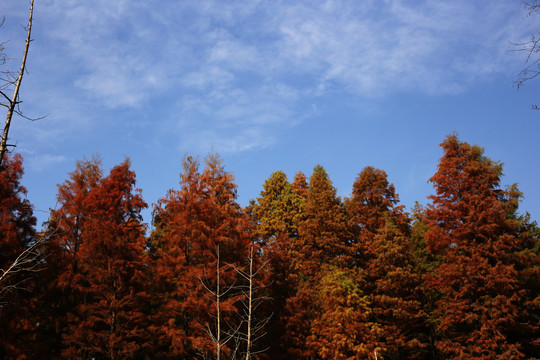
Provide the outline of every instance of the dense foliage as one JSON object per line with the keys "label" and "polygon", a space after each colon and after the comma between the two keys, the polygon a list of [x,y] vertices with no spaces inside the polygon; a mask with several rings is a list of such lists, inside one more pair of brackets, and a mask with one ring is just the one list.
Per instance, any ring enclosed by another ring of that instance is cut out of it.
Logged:
{"label": "dense foliage", "polygon": [[116,166],[105,176],[99,159],[81,160],[65,182],[58,186],[57,204],[41,232],[36,232],[32,208],[20,183],[23,172],[21,156],[6,157],[0,169],[0,267],[4,272],[22,252],[40,239],[45,239],[46,256],[34,260],[33,267],[20,269],[7,281],[0,277],[0,359],[471,359],[539,359],[540,349],[540,230],[528,215],[517,211],[521,195],[516,185],[501,189],[502,165],[486,157],[482,148],[469,145],[451,134],[442,142],[443,155],[431,180],[435,190],[426,208],[416,205],[411,216],[399,202],[399,197],[384,171],[368,166],[357,175],[350,198],[341,199],[324,168],[318,164],[309,178],[299,172],[291,182],[283,171],[274,172],[263,185],[260,196],[243,209],[237,202],[237,186],[217,155],[209,155],[202,166],[197,158],[185,156],[178,188],[169,190],[153,207],[153,226],[149,232],[140,212],[146,207],[128,159]]}

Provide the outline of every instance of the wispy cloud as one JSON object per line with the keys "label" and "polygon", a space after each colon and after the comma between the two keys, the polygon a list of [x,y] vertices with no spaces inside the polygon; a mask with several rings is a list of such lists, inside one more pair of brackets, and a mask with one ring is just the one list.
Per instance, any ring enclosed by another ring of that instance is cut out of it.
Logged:
{"label": "wispy cloud", "polygon": [[[73,122],[78,123],[77,117],[86,118],[83,123],[109,121],[103,113],[157,107],[163,118],[175,120],[179,134],[189,127],[191,136],[181,145],[219,143],[226,149],[234,151],[273,145],[281,127],[296,123],[306,115],[305,109],[329,92],[334,90],[360,98],[383,98],[390,94],[404,92],[437,95],[461,92],[475,82],[506,70],[515,59],[505,55],[508,40],[521,38],[532,29],[523,22],[524,10],[506,1],[479,3],[462,0],[446,2],[388,0],[384,1],[234,1],[166,1],[156,2],[125,0],[111,1],[44,0],[36,8],[36,35],[41,43],[42,59],[33,61],[50,74],[36,75],[45,79],[60,109],[66,109]],[[156,128],[170,126],[170,122],[163,121]]]}
{"label": "wispy cloud", "polygon": [[57,164],[67,162],[65,161],[71,160],[67,157],[62,155],[46,154],[38,154],[29,152],[25,157],[25,162],[29,168],[31,170],[35,172],[41,172],[49,170],[53,166]]}

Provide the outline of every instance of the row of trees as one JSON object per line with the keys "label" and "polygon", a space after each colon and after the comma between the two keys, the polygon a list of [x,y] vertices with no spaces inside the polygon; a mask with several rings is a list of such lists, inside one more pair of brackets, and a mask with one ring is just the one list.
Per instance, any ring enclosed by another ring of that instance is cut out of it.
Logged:
{"label": "row of trees", "polygon": [[43,238],[46,254],[26,272],[19,272],[0,284],[4,290],[0,312],[0,358],[133,359],[253,359],[534,359],[540,352],[540,231],[527,215],[518,214],[519,191],[513,186],[501,190],[502,165],[485,157],[481,148],[462,142],[453,134],[442,143],[444,153],[432,181],[436,192],[425,209],[418,205],[407,214],[385,172],[368,166],[358,175],[350,198],[340,199],[325,169],[317,165],[309,179],[300,172],[290,182],[282,171],[274,172],[264,184],[260,196],[244,209],[237,203],[234,179],[214,154],[207,158],[202,168],[196,158],[186,156],[178,190],[172,188],[153,208],[153,228],[148,237],[140,212],[146,207],[127,159],[104,175],[99,159],[80,160],[67,181],[58,186],[58,205],[40,233],[36,233],[32,209],[20,184],[23,160],[18,156],[4,160],[0,174],[0,268],[7,269],[19,254]]}

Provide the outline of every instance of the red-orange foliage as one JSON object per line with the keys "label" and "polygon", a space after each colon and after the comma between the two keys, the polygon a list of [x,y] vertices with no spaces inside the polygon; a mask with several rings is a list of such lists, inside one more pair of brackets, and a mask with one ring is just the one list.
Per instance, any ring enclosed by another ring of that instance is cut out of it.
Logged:
{"label": "red-orange foliage", "polygon": [[[539,355],[532,353],[531,338],[538,343],[538,325],[531,316],[530,293],[521,284],[521,272],[526,266],[515,259],[517,251],[526,251],[522,238],[518,237],[514,212],[517,200],[507,191],[499,189],[502,172],[502,165],[485,157],[482,149],[459,141],[456,135],[451,135],[441,145],[445,153],[440,160],[437,173],[431,178],[437,193],[430,197],[434,203],[425,210],[429,228],[426,234],[426,241],[431,252],[442,256],[442,263],[435,271],[429,283],[440,292],[441,297],[438,303],[440,340],[437,346],[447,359],[522,359]],[[535,260],[538,265],[538,256],[528,258]]]}
{"label": "red-orange foliage", "polygon": [[314,168],[310,181],[304,208],[304,219],[299,225],[299,236],[297,241],[291,245],[296,252],[297,260],[296,266],[299,273],[309,276],[315,276],[318,272],[322,263],[331,264],[338,266],[346,266],[348,251],[347,247],[348,235],[345,214],[341,201],[336,194],[336,190],[323,167],[319,165]]}
{"label": "red-orange foliage", "polygon": [[39,290],[35,295],[39,300],[39,309],[43,314],[39,321],[40,325],[37,332],[39,339],[39,346],[34,352],[46,351],[51,358],[61,358],[61,352],[63,348],[62,339],[65,330],[68,326],[68,314],[72,314],[81,299],[74,286],[82,280],[80,265],[80,249],[83,239],[83,232],[88,216],[88,198],[91,191],[98,186],[102,177],[101,160],[95,157],[90,160],[85,159],[77,162],[75,170],[69,174],[69,179],[58,186],[57,202],[58,208],[51,211],[46,230],[48,239],[46,267],[39,279]]}
{"label": "red-orange foliage", "polygon": [[[236,186],[230,173],[226,172],[217,156],[210,156],[206,162],[206,168],[200,173],[198,160],[188,156],[184,162],[184,171],[181,175],[180,190],[170,190],[166,198],[161,199],[154,212],[154,222],[156,229],[151,236],[151,250],[155,259],[154,276],[155,291],[159,299],[156,305],[155,327],[159,337],[156,342],[159,351],[167,352],[169,356],[194,356],[199,352],[213,352],[213,346],[208,335],[205,331],[205,324],[213,324],[213,318],[216,314],[212,296],[204,287],[203,283],[210,288],[216,288],[216,249],[220,245],[220,262],[226,267],[230,264],[237,264],[246,258],[249,241],[246,218],[236,200]],[[221,276],[221,286],[231,285],[234,281],[235,271],[224,272]],[[233,309],[232,304],[224,297],[222,307],[222,316],[228,316]]]}
{"label": "red-orange foliage", "polygon": [[387,220],[391,221],[395,225],[406,235],[409,231],[408,227],[409,221],[403,212],[404,205],[395,206],[399,203],[399,198],[395,191],[394,185],[388,182],[387,175],[383,170],[378,169],[368,166],[362,170],[356,179],[353,185],[353,197],[347,201],[346,206],[350,226],[354,239],[351,245],[351,249],[353,258],[353,265],[362,267],[369,258],[375,256],[374,249],[370,248],[371,242],[373,238],[382,227],[384,227]]}
{"label": "red-orange foliage", "polygon": [[346,202],[351,229],[354,235],[351,247],[353,265],[361,269],[361,277],[357,280],[363,283],[362,289],[368,297],[372,312],[369,320],[381,326],[379,342],[381,356],[395,359],[418,356],[421,351],[422,344],[416,337],[420,331],[424,315],[421,310],[421,304],[419,300],[419,288],[421,284],[421,276],[415,273],[413,259],[413,250],[409,235],[409,220],[404,212],[402,205],[397,206],[399,199],[393,185],[389,183],[385,171],[366,166],[358,176],[353,186],[353,197]]}
{"label": "red-orange foliage", "polygon": [[52,358],[102,358],[117,359],[132,358],[143,354],[148,345],[144,314],[146,299],[145,289],[146,283],[143,255],[146,240],[144,234],[145,230],[140,213],[147,205],[142,199],[139,189],[135,189],[135,173],[130,170],[130,164],[128,160],[113,168],[107,177],[103,177],[99,159],[78,161],[75,171],[64,184],[59,185],[58,200],[60,207],[52,211],[47,231],[50,238],[48,246],[49,250],[43,293],[39,295],[42,309],[47,315],[40,322],[41,343],[44,349],[50,349]]}
{"label": "red-orange foliage", "polygon": [[36,220],[33,214],[32,207],[26,197],[27,190],[20,183],[23,174],[22,161],[22,157],[17,154],[11,158],[6,156],[3,163],[0,168],[0,268],[5,269],[10,262],[26,248],[31,241],[35,239],[35,232],[34,228]]}
{"label": "red-orange foliage", "polygon": [[144,227],[140,213],[147,205],[142,199],[139,190],[135,189],[135,173],[131,171],[129,161],[127,160],[113,168],[108,176],[104,178],[89,191],[84,201],[84,208],[80,214],[85,220],[80,229],[80,239],[77,256],[78,273],[72,280],[71,286],[75,296],[74,310],[68,316],[68,327],[63,335],[65,347],[63,351],[63,357],[121,359],[132,358],[143,353],[148,337],[144,324],[145,280],[143,254],[145,244]]}
{"label": "red-orange foliage", "polygon": [[[25,197],[27,191],[20,183],[23,173],[22,158],[19,154],[12,157],[5,156],[0,169],[0,269],[5,271],[16,258],[20,254],[35,240],[35,232],[34,227],[36,222],[30,203]],[[28,311],[29,293],[22,290],[31,287],[31,283],[26,280],[32,276],[28,273],[19,273],[6,281],[0,282],[0,358],[17,358],[21,353],[25,342],[20,336],[34,327],[28,319]],[[13,288],[9,290],[10,285],[17,285],[17,289]]]}
{"label": "red-orange foliage", "polygon": [[340,200],[336,194],[336,190],[322,166],[316,166],[310,179],[304,206],[303,219],[298,225],[299,236],[291,239],[291,254],[294,270],[299,280],[296,294],[288,299],[285,314],[287,329],[284,342],[288,344],[288,352],[293,359],[306,359],[316,355],[317,350],[309,344],[309,339],[312,335],[312,325],[314,320],[318,318],[316,289],[320,276],[321,266],[328,265],[343,267],[348,263],[347,251],[347,240],[348,236],[344,211]]}
{"label": "red-orange foliage", "polygon": [[307,196],[308,189],[309,187],[307,178],[303,172],[299,171],[295,176],[293,180],[292,186],[302,198],[306,198]]}

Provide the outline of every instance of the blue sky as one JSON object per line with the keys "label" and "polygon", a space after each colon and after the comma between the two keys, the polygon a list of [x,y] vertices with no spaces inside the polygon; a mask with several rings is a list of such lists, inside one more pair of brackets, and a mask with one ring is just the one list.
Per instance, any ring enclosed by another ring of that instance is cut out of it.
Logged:
{"label": "blue sky", "polygon": [[[291,179],[299,169],[309,176],[316,163],[325,166],[340,196],[349,196],[355,178],[364,166],[372,165],[386,171],[408,209],[417,200],[425,205],[434,188],[428,182],[442,153],[438,145],[446,135],[456,131],[462,140],[485,147],[487,156],[505,163],[503,184],[518,183],[525,196],[521,209],[540,221],[539,160],[540,112],[530,110],[531,104],[540,104],[540,79],[517,91],[512,84],[524,64],[525,53],[508,53],[510,41],[523,41],[538,30],[539,17],[529,17],[520,0],[468,1],[266,1],[36,0],[32,43],[21,95],[26,116],[49,116],[35,123],[16,117],[10,135],[25,159],[25,184],[40,221],[47,219],[48,208],[55,208],[56,184],[64,181],[78,159],[99,152],[107,169],[130,157],[146,202],[153,204],[170,188],[177,187],[182,158],[186,153],[204,156],[213,149],[222,155],[227,169],[235,174],[241,205],[258,196],[265,179],[275,170],[284,170]],[[0,32],[13,68],[17,68],[24,44],[27,2],[8,0],[0,8],[7,19]],[[144,220],[151,221],[147,210]]]}

